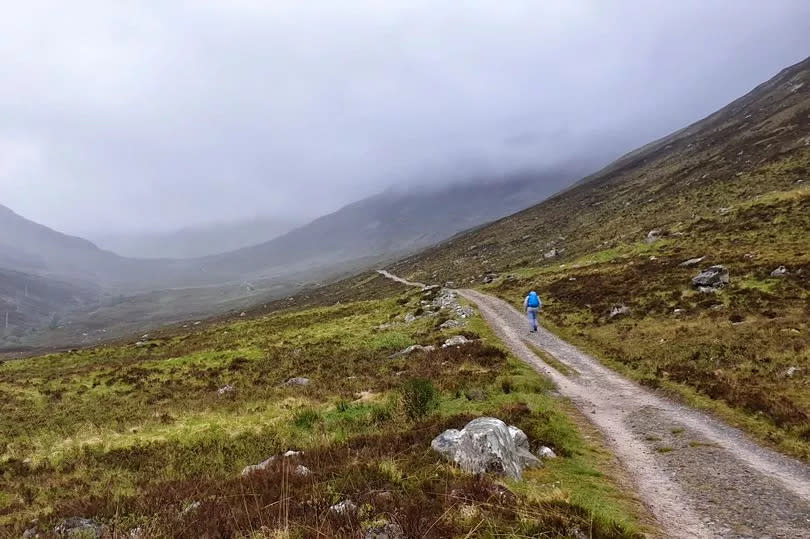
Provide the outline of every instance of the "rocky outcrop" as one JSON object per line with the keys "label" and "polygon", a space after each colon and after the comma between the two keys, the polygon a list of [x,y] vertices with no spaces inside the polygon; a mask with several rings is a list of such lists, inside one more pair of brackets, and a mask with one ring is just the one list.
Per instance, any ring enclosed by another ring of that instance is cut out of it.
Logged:
{"label": "rocky outcrop", "polygon": [[727,268],[721,265],[715,265],[703,271],[692,279],[692,286],[703,292],[709,292],[723,287],[729,283],[729,272]]}
{"label": "rocky outcrop", "polygon": [[387,523],[385,524],[373,527],[367,530],[364,535],[364,539],[405,539],[406,535],[400,526],[395,523]]}
{"label": "rocky outcrop", "polygon": [[788,275],[788,271],[786,267],[784,266],[779,266],[779,267],[773,270],[770,274],[771,277],[774,277],[779,278],[784,277]]}
{"label": "rocky outcrop", "polygon": [[356,504],[352,501],[347,499],[341,502],[330,507],[329,511],[335,514],[342,516],[348,516],[357,512],[358,508]]}
{"label": "rocky outcrop", "polygon": [[442,433],[432,441],[431,448],[446,458],[454,462],[467,472],[478,474],[492,472],[516,479],[520,479],[525,469],[542,465],[540,460],[530,452],[528,437],[517,427],[507,425],[499,419],[491,417],[482,417],[469,422],[462,430],[450,429]]}

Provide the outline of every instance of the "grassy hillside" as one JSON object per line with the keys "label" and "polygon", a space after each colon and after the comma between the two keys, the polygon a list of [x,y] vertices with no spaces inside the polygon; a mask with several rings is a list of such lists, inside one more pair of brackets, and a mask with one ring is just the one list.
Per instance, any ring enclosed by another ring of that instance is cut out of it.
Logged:
{"label": "grassy hillside", "polygon": [[[244,317],[161,331],[140,344],[126,343],[0,364],[0,432],[0,535],[18,536],[27,527],[48,531],[64,518],[80,516],[105,524],[111,533],[135,537],[268,537],[353,536],[386,522],[397,523],[409,536],[448,537],[472,534],[505,536],[590,534],[594,537],[633,537],[644,531],[643,511],[621,484],[615,465],[592,431],[569,418],[570,406],[554,397],[548,382],[507,354],[478,316],[453,331],[438,328],[450,316],[446,311],[405,324],[404,314],[423,312],[432,295],[405,289],[376,275],[363,275],[298,299],[296,308],[278,302]],[[495,415],[526,430],[534,447],[549,445],[561,456],[517,482],[465,475],[430,450],[430,441],[446,428],[457,427],[482,414]],[[422,416],[406,415],[404,389],[419,378],[436,390],[435,407]],[[471,344],[391,359],[392,354],[411,344],[438,344],[459,331],[476,340]],[[290,450],[303,452],[243,478],[241,469]],[[328,507],[349,498],[359,507],[357,514],[336,515]],[[309,386],[284,384],[292,377],[309,377]],[[309,475],[296,475],[299,464],[311,470]]]}
{"label": "grassy hillside", "polygon": [[[630,154],[568,190],[535,207],[459,237],[393,266],[392,272],[424,282],[454,281],[456,286],[478,285],[488,272],[501,275],[490,287],[491,291],[518,304],[529,289],[536,288],[546,300],[545,323],[610,364],[652,386],[676,392],[693,403],[712,408],[791,454],[810,459],[810,328],[808,324],[810,288],[810,59],[786,70],[741,99],[697,124]],[[714,293],[699,292],[691,286],[691,278],[715,263],[729,268],[730,285]],[[610,318],[614,305],[626,305],[631,313]],[[781,265],[787,267],[787,275],[773,278],[770,273]],[[685,260],[704,257],[692,267],[680,266]]]}

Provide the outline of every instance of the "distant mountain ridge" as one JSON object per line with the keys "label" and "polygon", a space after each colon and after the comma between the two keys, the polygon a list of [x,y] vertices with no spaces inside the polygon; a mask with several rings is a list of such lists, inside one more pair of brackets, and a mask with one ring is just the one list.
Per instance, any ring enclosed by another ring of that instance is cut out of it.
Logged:
{"label": "distant mountain ridge", "polygon": [[188,259],[216,255],[263,243],[281,235],[304,223],[299,220],[288,218],[258,217],[238,221],[192,226],[169,232],[101,234],[94,237],[94,242],[103,248],[119,255],[132,258],[165,259]]}

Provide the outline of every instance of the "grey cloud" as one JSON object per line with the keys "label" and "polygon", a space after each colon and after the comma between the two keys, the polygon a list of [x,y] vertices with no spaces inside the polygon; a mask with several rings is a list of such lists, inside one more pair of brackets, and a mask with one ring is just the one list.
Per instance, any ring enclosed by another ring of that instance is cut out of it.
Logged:
{"label": "grey cloud", "polygon": [[567,2],[289,2],[217,1],[193,3],[165,2],[138,5],[107,2],[26,2],[7,7],[0,23],[0,187],[0,202],[31,218],[66,231],[91,235],[100,230],[156,230],[263,215],[316,215],[391,186],[416,186],[577,162],[594,166],[711,112],[810,52],[810,4],[802,0],[765,2]]}

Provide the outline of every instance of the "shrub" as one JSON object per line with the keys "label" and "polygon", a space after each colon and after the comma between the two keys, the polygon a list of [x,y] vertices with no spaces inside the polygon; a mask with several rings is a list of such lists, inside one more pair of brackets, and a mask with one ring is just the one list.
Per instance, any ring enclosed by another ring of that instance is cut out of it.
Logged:
{"label": "shrub", "polygon": [[402,389],[402,402],[407,416],[412,420],[417,420],[426,416],[431,412],[438,407],[438,397],[436,389],[430,381],[425,379],[411,379],[405,383]]}
{"label": "shrub", "polygon": [[318,413],[314,410],[310,409],[302,409],[296,413],[293,420],[295,425],[300,428],[311,429],[314,425],[320,418]]}
{"label": "shrub", "polygon": [[504,394],[508,394],[512,392],[514,389],[514,383],[512,379],[508,377],[501,380],[501,388]]}

